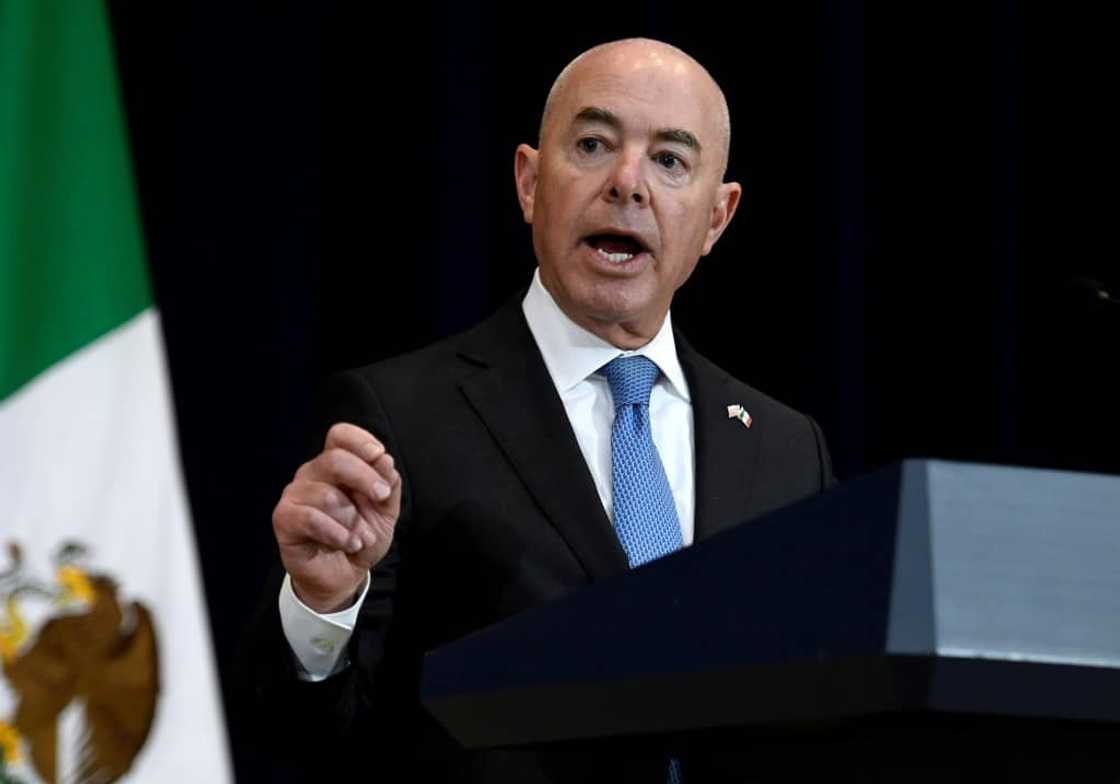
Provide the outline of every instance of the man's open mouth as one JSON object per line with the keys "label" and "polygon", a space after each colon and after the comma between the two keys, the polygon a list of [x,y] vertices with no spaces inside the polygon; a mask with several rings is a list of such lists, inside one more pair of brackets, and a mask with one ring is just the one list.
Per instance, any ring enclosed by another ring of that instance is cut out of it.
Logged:
{"label": "man's open mouth", "polygon": [[641,241],[631,236],[611,233],[591,235],[584,239],[585,243],[597,251],[603,257],[612,263],[623,263],[648,250]]}

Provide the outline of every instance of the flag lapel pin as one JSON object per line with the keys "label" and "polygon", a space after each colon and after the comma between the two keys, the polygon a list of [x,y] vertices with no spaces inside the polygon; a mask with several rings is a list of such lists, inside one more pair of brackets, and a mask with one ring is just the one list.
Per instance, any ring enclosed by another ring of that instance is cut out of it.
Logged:
{"label": "flag lapel pin", "polygon": [[741,421],[745,427],[750,428],[753,422],[752,418],[745,408],[738,404],[727,405],[727,411],[729,419],[737,419]]}

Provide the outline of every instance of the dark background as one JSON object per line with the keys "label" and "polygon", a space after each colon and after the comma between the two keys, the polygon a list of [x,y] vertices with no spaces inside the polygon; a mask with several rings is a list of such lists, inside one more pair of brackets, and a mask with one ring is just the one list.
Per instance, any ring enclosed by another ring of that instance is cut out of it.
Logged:
{"label": "dark background", "polygon": [[404,5],[247,3],[180,6],[121,0],[110,2],[153,277],[170,354],[181,444],[240,779],[266,778],[266,754],[249,742],[233,682],[233,653],[274,559],[270,511],[307,449],[315,386],[324,373],[399,353],[473,324],[528,283],[534,263],[513,190],[512,159],[516,143],[534,140],[542,102],[555,73],[581,49],[612,38],[646,34],[682,46],[706,65],[727,93],[734,125],[729,177],[744,183],[746,200],[728,233],[678,296],[673,317],[698,348],[735,375],[819,419],[842,479],[912,455],[1119,472],[1116,364],[1120,306],[1095,306],[1068,286],[1079,275],[1120,287],[1115,236],[1116,48],[1104,20],[1064,6],[887,4],[873,8],[854,2],[711,5],[647,2],[626,6],[483,6],[413,2]]}

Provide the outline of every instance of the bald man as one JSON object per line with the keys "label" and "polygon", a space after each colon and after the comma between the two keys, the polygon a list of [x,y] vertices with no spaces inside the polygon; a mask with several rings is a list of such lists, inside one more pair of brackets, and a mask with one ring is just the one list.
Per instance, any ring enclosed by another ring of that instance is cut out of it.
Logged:
{"label": "bald man", "polygon": [[[272,523],[286,573],[271,627],[276,666],[260,668],[259,693],[326,734],[331,758],[390,780],[519,782],[667,781],[667,758],[600,751],[463,753],[418,704],[417,685],[423,651],[821,490],[833,481],[827,450],[815,422],[735,380],[693,350],[672,327],[670,307],[674,294],[725,231],[740,201],[741,186],[724,180],[731,130],[723,94],[705,69],[685,53],[661,42],[639,39],[604,44],[580,55],[559,75],[545,103],[538,148],[520,145],[514,160],[515,186],[539,266],[525,294],[474,329],[415,353],[340,375],[330,384],[329,423],[321,453],[299,468],[276,507]],[[648,395],[635,415],[651,444],[648,483],[635,490],[612,449],[618,391],[609,367],[650,368]],[[641,504],[663,494],[655,535],[618,498],[637,491]],[[704,780],[703,761],[681,759],[685,781]],[[649,536],[672,543],[650,551]],[[741,418],[728,418],[728,405],[741,406]]]}

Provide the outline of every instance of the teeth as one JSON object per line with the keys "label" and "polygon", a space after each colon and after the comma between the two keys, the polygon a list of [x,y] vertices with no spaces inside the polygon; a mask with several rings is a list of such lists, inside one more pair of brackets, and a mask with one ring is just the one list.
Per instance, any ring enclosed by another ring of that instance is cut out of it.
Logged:
{"label": "teeth", "polygon": [[599,254],[611,262],[616,263],[622,263],[628,261],[633,258],[634,254],[628,253],[609,253],[601,249],[597,249]]}

